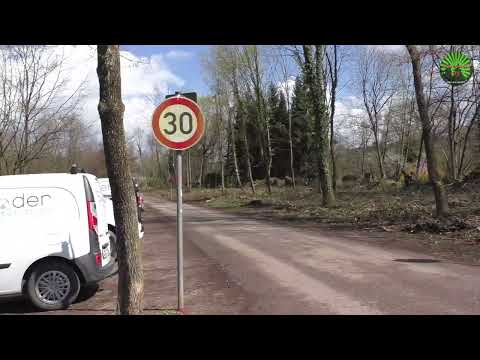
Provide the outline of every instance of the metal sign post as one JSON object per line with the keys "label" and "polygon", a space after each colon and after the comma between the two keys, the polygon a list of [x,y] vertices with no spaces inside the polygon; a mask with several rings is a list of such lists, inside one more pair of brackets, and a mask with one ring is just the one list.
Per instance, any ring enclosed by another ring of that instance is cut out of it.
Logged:
{"label": "metal sign post", "polygon": [[176,158],[177,164],[176,168],[177,172],[177,279],[178,301],[178,310],[182,312],[184,308],[184,299],[183,276],[183,204],[182,202],[183,198],[182,187],[183,183],[182,174],[182,151],[176,151]]}
{"label": "metal sign post", "polygon": [[178,311],[184,312],[183,252],[183,206],[182,202],[183,198],[182,189],[183,184],[182,175],[182,151],[190,148],[199,142],[204,133],[205,127],[205,120],[201,110],[196,102],[197,98],[196,93],[186,93],[182,94],[177,92],[173,95],[167,95],[165,100],[156,108],[152,117],[152,128],[155,139],[163,146],[171,150],[176,150],[177,212],[177,279],[178,301]]}

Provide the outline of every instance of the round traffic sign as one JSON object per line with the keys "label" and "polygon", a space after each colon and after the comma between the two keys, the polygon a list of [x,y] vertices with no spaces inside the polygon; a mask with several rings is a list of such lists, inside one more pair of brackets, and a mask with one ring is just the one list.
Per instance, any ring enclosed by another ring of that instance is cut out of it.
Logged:
{"label": "round traffic sign", "polygon": [[155,110],[152,119],[152,127],[154,136],[160,144],[170,149],[177,150],[185,150],[195,145],[200,140],[204,133],[205,125],[204,117],[197,103],[183,96],[174,96],[161,103]]}

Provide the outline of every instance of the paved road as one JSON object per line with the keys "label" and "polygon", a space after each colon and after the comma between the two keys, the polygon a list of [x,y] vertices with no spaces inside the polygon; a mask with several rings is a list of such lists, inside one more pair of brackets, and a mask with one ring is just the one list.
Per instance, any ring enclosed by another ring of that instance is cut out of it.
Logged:
{"label": "paved road", "polygon": [[[350,239],[331,232],[264,222],[185,204],[184,211],[186,244],[193,243],[220,266],[230,279],[243,290],[246,298],[244,313],[256,314],[480,314],[480,267],[441,262],[433,263],[415,263],[394,261],[400,259],[432,259],[426,255],[407,251],[376,246],[362,242],[361,235],[349,234]],[[150,205],[161,212],[174,227],[175,218],[175,204],[157,199],[150,199]]]}

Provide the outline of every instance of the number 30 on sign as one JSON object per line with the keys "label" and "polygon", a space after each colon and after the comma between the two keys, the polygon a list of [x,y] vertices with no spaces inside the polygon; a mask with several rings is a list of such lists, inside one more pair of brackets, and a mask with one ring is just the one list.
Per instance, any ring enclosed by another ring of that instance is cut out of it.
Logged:
{"label": "number 30 on sign", "polygon": [[200,140],[203,135],[205,127],[205,123],[203,115],[197,103],[185,97],[179,95],[169,98],[160,104],[154,112],[152,119],[152,127],[155,138],[160,144],[170,149],[177,150],[185,150],[195,145]]}

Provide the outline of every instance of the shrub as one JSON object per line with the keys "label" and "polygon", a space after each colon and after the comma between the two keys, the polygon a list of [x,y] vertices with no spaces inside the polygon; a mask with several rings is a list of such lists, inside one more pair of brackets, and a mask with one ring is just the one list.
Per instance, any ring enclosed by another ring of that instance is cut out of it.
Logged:
{"label": "shrub", "polygon": [[347,175],[346,175],[342,177],[342,182],[356,182],[358,179],[358,177],[354,175],[349,175],[351,174]]}

